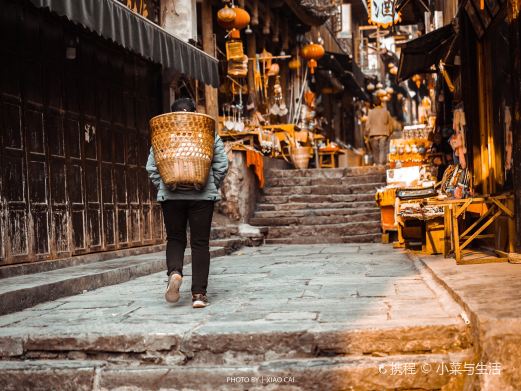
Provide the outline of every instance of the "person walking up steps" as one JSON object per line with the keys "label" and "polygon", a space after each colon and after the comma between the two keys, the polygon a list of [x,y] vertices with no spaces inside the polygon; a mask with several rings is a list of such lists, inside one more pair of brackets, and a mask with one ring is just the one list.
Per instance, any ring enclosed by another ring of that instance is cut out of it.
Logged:
{"label": "person walking up steps", "polygon": [[[190,227],[190,238],[192,254],[192,304],[194,308],[200,308],[208,305],[207,290],[210,263],[209,240],[214,207],[215,202],[220,199],[219,189],[228,169],[228,162],[223,143],[217,133],[215,137],[213,158],[206,186],[201,191],[193,190],[169,189],[163,182],[158,171],[152,148],[151,148],[146,167],[149,177],[158,190],[157,199],[161,203],[167,237],[167,245],[166,254],[168,283],[165,294],[166,302],[175,303],[180,299],[179,289],[182,283],[184,254],[187,243],[187,222]],[[175,101],[172,106],[172,112],[196,112],[195,103],[189,98],[182,98]]]}
{"label": "person walking up steps", "polygon": [[374,162],[378,165],[385,165],[387,161],[387,156],[389,148],[389,137],[392,132],[392,118],[388,110],[383,106],[381,101],[378,97],[374,108],[369,111],[366,125],[367,133],[374,158]]}

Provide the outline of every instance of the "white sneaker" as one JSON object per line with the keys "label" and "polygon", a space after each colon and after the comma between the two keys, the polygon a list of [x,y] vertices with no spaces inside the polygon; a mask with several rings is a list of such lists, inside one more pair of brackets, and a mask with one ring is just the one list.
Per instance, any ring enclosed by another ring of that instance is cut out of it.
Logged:
{"label": "white sneaker", "polygon": [[171,303],[175,303],[180,300],[179,299],[180,297],[179,290],[182,283],[182,277],[180,274],[176,273],[172,273],[169,277],[169,281],[165,293],[165,298],[167,302]]}
{"label": "white sneaker", "polygon": [[193,308],[203,308],[209,305],[208,299],[206,295],[207,294],[193,294],[192,296],[192,300]]}

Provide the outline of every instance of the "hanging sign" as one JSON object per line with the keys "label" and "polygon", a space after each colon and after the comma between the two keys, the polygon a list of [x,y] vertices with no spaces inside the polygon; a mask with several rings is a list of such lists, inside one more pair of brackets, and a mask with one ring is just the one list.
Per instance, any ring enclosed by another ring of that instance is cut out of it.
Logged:
{"label": "hanging sign", "polygon": [[397,12],[394,12],[394,22],[393,19],[393,14],[394,8],[393,3],[396,3],[396,0],[368,0],[368,5],[369,23],[383,28],[387,28],[394,24],[400,23],[401,19],[401,14]]}

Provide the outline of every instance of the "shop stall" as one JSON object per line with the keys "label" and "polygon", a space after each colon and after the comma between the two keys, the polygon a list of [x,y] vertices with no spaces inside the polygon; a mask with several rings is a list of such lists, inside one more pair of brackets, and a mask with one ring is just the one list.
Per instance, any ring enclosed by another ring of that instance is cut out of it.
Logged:
{"label": "shop stall", "polygon": [[[510,108],[507,101],[495,105],[489,97],[498,98],[489,88],[481,68],[475,59],[466,63],[467,70],[460,65],[471,58],[464,47],[457,46],[459,33],[461,37],[474,36],[471,25],[465,22],[458,34],[451,24],[408,42],[402,48],[398,79],[403,80],[412,77],[419,92],[423,87],[439,115],[435,117],[427,110],[420,114],[423,124],[405,128],[402,138],[392,141],[389,155],[388,186],[377,193],[376,198],[382,209],[382,230],[394,228],[398,231],[396,246],[406,247],[428,253],[454,257],[457,264],[464,264],[507,261],[515,251],[515,215],[512,188],[509,182],[512,143],[508,135],[510,124]],[[498,112],[497,118],[502,121],[496,126],[487,122],[489,113]],[[394,205],[394,221],[390,220],[390,210]],[[429,49],[431,57],[419,55]],[[478,47],[487,47],[488,42],[479,42]],[[427,76],[419,77],[414,74],[428,72]],[[438,73],[429,72],[434,64]],[[462,57],[456,60],[459,49]],[[422,108],[429,108],[421,101]]]}

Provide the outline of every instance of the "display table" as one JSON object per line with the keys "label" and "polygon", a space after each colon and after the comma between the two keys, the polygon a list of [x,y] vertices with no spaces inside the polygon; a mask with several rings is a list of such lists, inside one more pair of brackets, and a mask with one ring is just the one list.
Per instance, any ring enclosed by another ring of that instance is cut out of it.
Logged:
{"label": "display table", "polygon": [[[489,227],[501,216],[506,216],[508,219],[508,252],[515,252],[515,235],[514,214],[512,206],[513,197],[512,194],[503,194],[496,196],[487,196],[448,200],[426,199],[428,205],[442,206],[445,208],[444,221],[444,254],[446,258],[449,254],[449,249],[452,248],[457,264],[465,264],[495,262],[504,262],[508,261],[508,253],[500,251],[496,251],[501,257],[496,257],[473,259],[464,259],[463,252],[475,239],[497,239],[497,232],[487,233],[483,232]],[[477,213],[481,216],[468,227],[463,226],[465,213]]]}
{"label": "display table", "polygon": [[219,135],[223,141],[231,141],[242,140],[243,144],[253,147],[255,142],[255,137],[258,137],[258,132],[254,130],[250,131],[241,132],[231,131],[223,131],[219,130]]}

